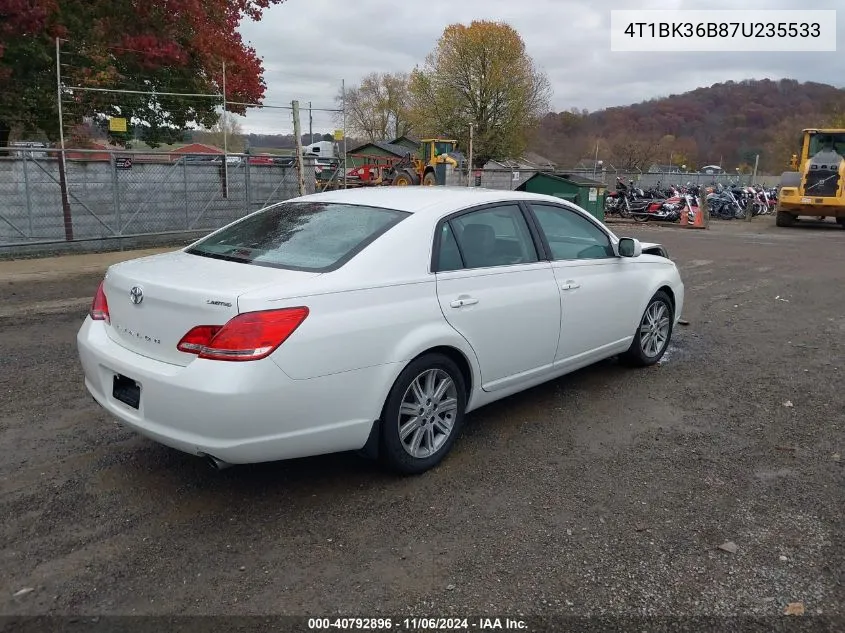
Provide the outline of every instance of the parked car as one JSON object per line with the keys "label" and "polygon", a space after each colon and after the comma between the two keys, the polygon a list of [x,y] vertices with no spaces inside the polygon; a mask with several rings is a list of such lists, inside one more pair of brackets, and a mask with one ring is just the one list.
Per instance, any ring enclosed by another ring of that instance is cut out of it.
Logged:
{"label": "parked car", "polygon": [[386,187],[336,191],[306,196],[266,207],[178,251],[139,258],[109,267],[76,340],[87,389],[108,412],[136,431],[165,445],[206,458],[217,467],[358,450],[404,473],[420,473],[436,465],[453,448],[467,412],[617,354],[636,366],[652,365],[662,358],[684,305],[684,287],[677,268],[661,246],[618,237],[583,209],[555,197],[520,192],[441,187],[393,188]]}

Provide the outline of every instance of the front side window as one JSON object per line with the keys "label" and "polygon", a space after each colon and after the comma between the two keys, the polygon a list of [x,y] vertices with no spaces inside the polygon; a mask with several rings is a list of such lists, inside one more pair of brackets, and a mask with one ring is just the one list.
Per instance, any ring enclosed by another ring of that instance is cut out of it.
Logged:
{"label": "front side window", "polygon": [[323,272],[337,268],[409,214],[397,210],[329,202],[290,202],[270,207],[202,240],[187,251],[191,254],[241,263],[315,272]]}
{"label": "front side window", "polygon": [[[441,259],[448,252],[450,239],[454,239],[462,261],[463,268],[480,268],[538,262],[538,256],[527,223],[518,205],[502,205],[471,212],[449,220],[449,235],[441,236]],[[449,255],[451,262],[455,261],[453,255]]]}
{"label": "front side window", "polygon": [[553,260],[599,259],[616,257],[609,236],[591,221],[574,211],[558,206],[532,203],[531,206],[538,223],[548,242]]}
{"label": "front side window", "polygon": [[841,155],[845,153],[845,133],[817,133],[810,136],[809,152],[809,156],[813,156],[821,151],[835,151]]}

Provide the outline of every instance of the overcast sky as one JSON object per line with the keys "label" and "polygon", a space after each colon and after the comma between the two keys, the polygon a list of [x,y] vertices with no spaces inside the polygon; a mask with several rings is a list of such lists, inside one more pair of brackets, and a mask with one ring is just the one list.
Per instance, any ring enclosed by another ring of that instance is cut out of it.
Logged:
{"label": "overcast sky", "polygon": [[[288,105],[297,98],[304,108],[310,100],[315,108],[333,108],[343,79],[351,86],[372,71],[408,71],[424,61],[447,25],[458,22],[467,24],[474,19],[506,21],[516,28],[526,43],[527,51],[550,78],[554,92],[553,109],[558,111],[575,107],[593,110],[679,93],[731,79],[790,78],[845,86],[845,10],[838,13],[837,53],[647,53],[611,52],[608,32],[611,9],[739,9],[736,0],[479,0],[427,0],[423,2],[400,2],[321,0],[288,0],[267,10],[261,23],[246,22],[240,27],[244,38],[265,61],[266,105]],[[246,131],[264,133],[290,133],[292,126],[289,110],[251,111],[241,123]],[[744,9],[836,9],[841,0],[743,0]],[[314,132],[335,129],[332,112],[313,112]],[[302,115],[303,133],[308,131],[308,113]]]}

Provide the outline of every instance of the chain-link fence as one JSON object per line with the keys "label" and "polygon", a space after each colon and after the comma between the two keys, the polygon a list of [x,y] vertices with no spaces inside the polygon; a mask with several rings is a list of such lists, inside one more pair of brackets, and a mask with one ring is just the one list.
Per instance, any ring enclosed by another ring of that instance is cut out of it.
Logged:
{"label": "chain-link fence", "polygon": [[646,189],[655,186],[677,186],[689,183],[693,185],[729,184],[734,183],[745,185],[760,185],[766,187],[777,187],[780,182],[780,176],[743,174],[686,172],[677,171],[655,172],[623,171],[606,169],[604,170],[578,170],[566,172],[599,181],[613,188],[618,177],[625,182],[634,181],[638,187]]}
{"label": "chain-link fence", "polygon": [[638,187],[646,189],[655,186],[667,187],[672,186],[682,186],[687,184],[707,186],[719,183],[726,185],[733,183],[745,185],[753,184],[768,187],[779,186],[781,176],[767,176],[759,175],[755,178],[746,174],[715,174],[676,172],[656,173],[634,172],[610,170],[570,170],[560,169],[555,171],[524,168],[494,168],[474,169],[468,172],[466,168],[454,170],[448,173],[447,185],[460,186],[467,185],[493,189],[516,189],[537,173],[566,174],[602,183],[613,190],[618,177],[625,182],[634,181]]}
{"label": "chain-link fence", "polygon": [[[251,156],[246,154],[190,154],[100,150],[71,150],[19,148],[0,158],[0,248],[7,252],[17,247],[166,235],[193,237],[212,231],[269,204],[298,196],[300,192],[297,167],[292,157]],[[305,159],[303,173],[306,193],[314,193],[316,185],[314,159]]]}

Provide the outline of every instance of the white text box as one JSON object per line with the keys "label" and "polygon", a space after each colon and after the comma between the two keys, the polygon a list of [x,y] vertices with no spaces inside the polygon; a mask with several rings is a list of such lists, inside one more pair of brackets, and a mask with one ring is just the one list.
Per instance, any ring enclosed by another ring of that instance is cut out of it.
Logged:
{"label": "white text box", "polygon": [[618,52],[836,52],[836,10],[640,10],[632,11],[614,10],[611,14],[611,51]]}

